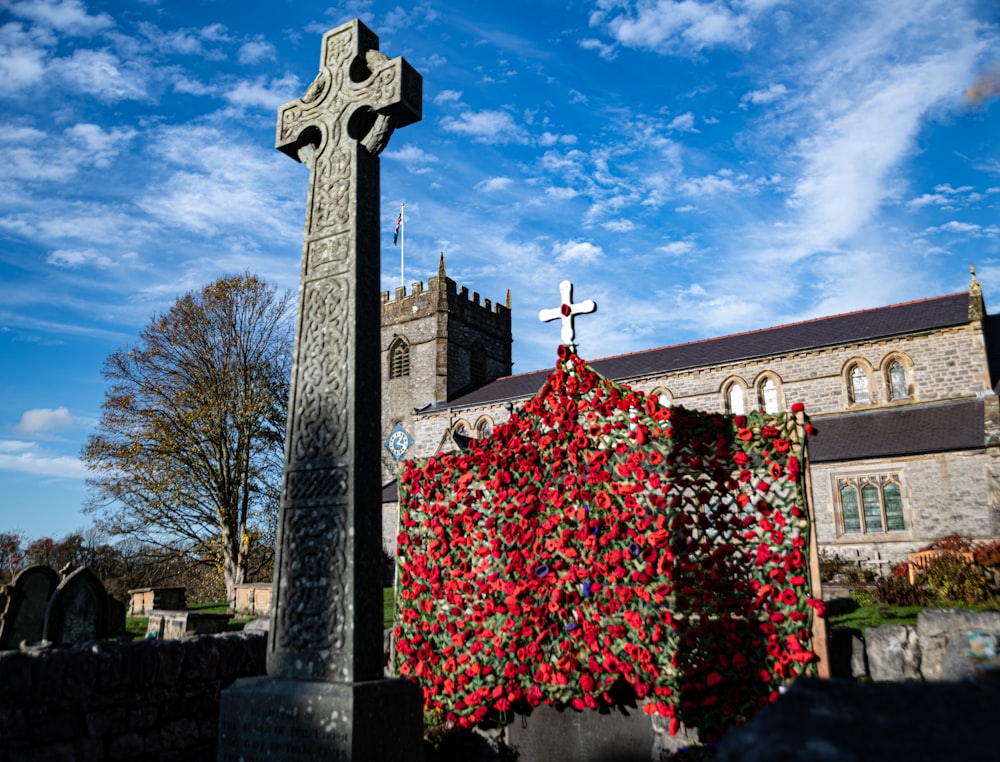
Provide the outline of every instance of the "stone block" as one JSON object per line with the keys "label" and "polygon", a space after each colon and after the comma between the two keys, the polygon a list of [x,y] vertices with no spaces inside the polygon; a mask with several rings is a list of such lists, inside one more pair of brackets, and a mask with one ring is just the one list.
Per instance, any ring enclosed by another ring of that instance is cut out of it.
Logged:
{"label": "stone block", "polygon": [[778,701],[763,708],[755,719],[725,736],[719,747],[716,762],[774,762],[778,760],[809,760],[813,762],[843,762],[847,760],[920,760],[924,762],[995,762],[1000,744],[1000,724],[995,721],[996,708],[1000,703],[1000,681],[982,680],[961,683],[887,682],[883,683],[834,680],[798,679]]}
{"label": "stone block", "polygon": [[129,714],[127,709],[123,707],[118,707],[87,713],[84,720],[88,736],[99,737],[108,734],[115,734],[127,731],[129,727]]}
{"label": "stone block", "polygon": [[75,762],[99,762],[105,758],[105,750],[103,740],[99,738],[82,738],[75,741],[74,746],[74,758]]}
{"label": "stone block", "polygon": [[422,696],[418,687],[406,680],[386,680],[349,684],[259,678],[240,679],[221,694],[218,762],[280,762],[284,760],[378,760],[382,762],[419,762],[423,759],[422,748],[411,743],[422,736]]}
{"label": "stone block", "polygon": [[530,716],[522,718],[508,726],[508,743],[515,751],[520,762],[646,762],[650,760],[654,743],[654,733],[650,719],[638,708],[601,714],[595,710],[580,712],[569,709],[560,711],[550,706],[543,705],[534,708]]}
{"label": "stone block", "polygon": [[163,726],[160,732],[161,743],[163,748],[172,749],[186,749],[197,745],[199,741],[199,733],[197,721],[191,717],[184,717]]}
{"label": "stone block", "polygon": [[960,681],[974,679],[977,675],[974,662],[969,656],[969,641],[966,633],[955,633],[947,636],[944,656],[937,679],[944,681]]}
{"label": "stone block", "polygon": [[157,659],[157,672],[156,682],[160,685],[171,686],[177,684],[180,678],[184,657],[185,646],[178,641],[165,640],[161,641],[150,641],[150,645],[154,648]]}
{"label": "stone block", "polygon": [[1,651],[0,656],[0,701],[4,702],[13,699],[23,699],[24,693],[30,684],[32,669],[32,660],[30,656],[19,651]]}
{"label": "stone block", "polygon": [[31,735],[35,738],[47,741],[61,741],[75,738],[84,735],[84,726],[82,717],[78,712],[55,710],[51,706],[47,707],[36,707],[29,710],[28,719]]}
{"label": "stone block", "polygon": [[978,631],[1000,633],[1000,612],[983,612],[958,609],[925,609],[919,613],[916,628],[921,655],[921,673],[925,680],[945,679],[942,672],[947,654],[947,643],[949,636],[956,635],[966,636],[970,633]]}
{"label": "stone block", "polygon": [[97,659],[94,653],[89,650],[74,649],[67,653],[66,666],[63,681],[63,696],[68,699],[75,700],[82,700],[92,695],[97,687],[98,669]]}
{"label": "stone block", "polygon": [[859,631],[854,631],[851,640],[851,661],[850,668],[852,677],[858,679],[866,679],[870,676],[865,642]]}
{"label": "stone block", "polygon": [[865,640],[865,648],[867,657],[869,674],[874,681],[894,681],[920,678],[920,655],[915,629],[904,625],[883,625],[867,629]]}
{"label": "stone block", "polygon": [[111,740],[108,746],[108,751],[109,759],[114,760],[125,760],[143,755],[145,749],[143,737],[136,733],[128,733]]}
{"label": "stone block", "polygon": [[24,711],[21,707],[14,707],[0,709],[0,739],[8,739],[24,737],[27,733],[27,724]]}
{"label": "stone block", "polygon": [[77,762],[73,743],[63,743],[47,744],[40,746],[34,746],[18,749],[11,749],[8,753],[8,762]]}

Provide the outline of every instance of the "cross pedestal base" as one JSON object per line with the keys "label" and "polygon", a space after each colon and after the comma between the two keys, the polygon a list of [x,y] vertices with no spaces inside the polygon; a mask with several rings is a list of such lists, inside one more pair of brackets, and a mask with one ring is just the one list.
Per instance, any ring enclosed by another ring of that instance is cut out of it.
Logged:
{"label": "cross pedestal base", "polygon": [[350,684],[289,680],[260,677],[238,680],[221,695],[218,762],[272,762],[312,760],[336,761],[423,762],[422,694],[419,688],[408,680],[392,679]]}

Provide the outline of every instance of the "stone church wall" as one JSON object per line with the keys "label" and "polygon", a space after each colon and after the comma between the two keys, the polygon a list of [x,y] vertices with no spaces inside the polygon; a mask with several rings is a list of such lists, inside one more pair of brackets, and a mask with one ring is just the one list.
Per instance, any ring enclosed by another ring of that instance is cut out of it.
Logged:
{"label": "stone church wall", "polygon": [[95,762],[99,760],[122,760],[170,762],[215,761],[220,691],[238,678],[264,675],[267,634],[259,632],[125,643],[107,641],[67,648],[48,648],[25,652],[14,650],[0,651],[0,762],[44,761],[49,762]]}
{"label": "stone church wall", "polygon": [[[829,464],[812,464],[810,472],[818,542],[827,552],[847,557],[878,558],[894,563],[905,560],[908,553],[926,545],[929,540],[952,532],[979,539],[1000,535],[1000,527],[995,526],[986,493],[987,475],[991,466],[991,456],[984,451],[967,451]],[[905,531],[874,534],[844,534],[835,491],[835,478],[841,475],[887,473],[899,474],[903,492]]]}

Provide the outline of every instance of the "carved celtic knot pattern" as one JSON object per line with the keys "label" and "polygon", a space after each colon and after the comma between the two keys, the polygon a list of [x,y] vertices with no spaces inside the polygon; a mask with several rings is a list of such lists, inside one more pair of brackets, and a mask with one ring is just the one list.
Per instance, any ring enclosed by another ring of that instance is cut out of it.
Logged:
{"label": "carved celtic knot pattern", "polygon": [[277,619],[281,623],[277,630],[279,648],[301,650],[342,649],[346,639],[348,600],[346,510],[327,506],[315,509],[284,510],[282,533],[285,546],[281,548],[281,593],[278,603]]}
{"label": "carved celtic knot pattern", "polygon": [[303,283],[303,294],[299,305],[302,322],[296,359],[297,376],[293,379],[294,397],[293,409],[289,411],[293,421],[288,450],[290,464],[335,459],[347,453],[347,432],[350,426],[346,381],[351,376],[348,364],[348,342],[344,339],[351,333],[348,325],[349,287],[346,279],[330,277]]}
{"label": "carved celtic knot pattern", "polygon": [[283,502],[289,509],[293,508],[341,503],[348,491],[348,474],[346,468],[317,468],[306,470],[286,470]]}
{"label": "carved celtic knot pattern", "polygon": [[309,228],[306,235],[313,236],[331,227],[343,227],[349,223],[351,209],[350,205],[352,177],[350,148],[341,144],[340,137],[341,130],[339,121],[333,124],[335,139],[331,140],[327,150],[322,152],[313,170],[311,181],[311,194],[312,204],[309,217]]}
{"label": "carved celtic knot pattern", "polygon": [[398,81],[398,69],[396,65],[390,64],[375,72],[365,88],[366,100],[370,101],[373,108],[377,109],[398,101],[400,96]]}

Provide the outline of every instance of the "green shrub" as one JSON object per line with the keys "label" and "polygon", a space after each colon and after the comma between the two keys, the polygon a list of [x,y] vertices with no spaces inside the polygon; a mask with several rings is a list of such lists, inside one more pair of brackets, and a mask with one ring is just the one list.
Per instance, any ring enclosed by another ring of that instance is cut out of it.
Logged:
{"label": "green shrub", "polygon": [[983,568],[946,553],[932,560],[923,573],[922,580],[935,595],[943,600],[973,605],[986,601],[991,595],[990,579]]}
{"label": "green shrub", "polygon": [[930,602],[930,598],[925,589],[919,585],[911,585],[906,577],[893,576],[887,577],[882,577],[877,580],[870,595],[874,603],[896,606],[927,606]]}

